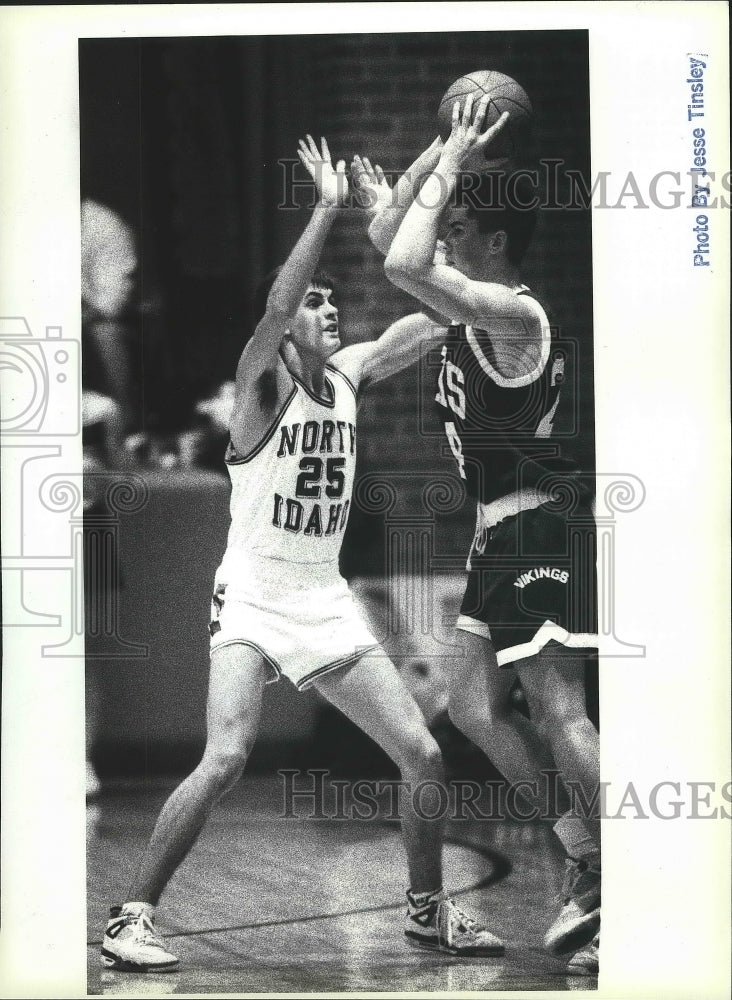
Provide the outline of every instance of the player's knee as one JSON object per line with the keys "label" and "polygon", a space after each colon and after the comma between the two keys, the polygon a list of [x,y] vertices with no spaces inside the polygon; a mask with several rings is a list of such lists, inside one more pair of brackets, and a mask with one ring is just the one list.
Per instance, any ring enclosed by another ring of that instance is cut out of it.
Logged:
{"label": "player's knee", "polygon": [[532,720],[540,739],[547,745],[551,745],[552,742],[561,731],[561,723],[555,715],[545,713],[543,709],[532,707]]}
{"label": "player's knee", "polygon": [[451,721],[462,733],[475,742],[476,733],[482,738],[487,734],[499,723],[506,721],[510,715],[511,707],[507,699],[487,697],[478,699],[475,694],[475,689],[468,685],[454,685],[449,693],[448,714]]}
{"label": "player's knee", "polygon": [[222,794],[238,781],[246,765],[251,748],[245,744],[232,747],[219,747],[207,750],[202,763],[218,793]]}
{"label": "player's knee", "polygon": [[580,736],[587,726],[591,726],[585,710],[580,706],[559,699],[554,702],[541,704],[533,716],[540,738],[550,745],[555,739]]}
{"label": "player's knee", "polygon": [[399,758],[397,762],[403,776],[407,775],[425,777],[440,777],[442,773],[442,757],[440,749],[435,739],[425,727],[416,728],[405,730],[399,751]]}
{"label": "player's knee", "polygon": [[458,693],[451,691],[449,695],[448,706],[448,716],[453,725],[465,735],[470,736],[469,730],[472,731],[476,723],[475,712],[470,704],[469,699],[465,698],[462,692]]}
{"label": "player's knee", "polygon": [[453,725],[465,736],[469,739],[474,739],[478,728],[485,728],[485,718],[479,720],[475,705],[465,695],[464,691],[453,690],[450,691],[448,703],[448,716]]}

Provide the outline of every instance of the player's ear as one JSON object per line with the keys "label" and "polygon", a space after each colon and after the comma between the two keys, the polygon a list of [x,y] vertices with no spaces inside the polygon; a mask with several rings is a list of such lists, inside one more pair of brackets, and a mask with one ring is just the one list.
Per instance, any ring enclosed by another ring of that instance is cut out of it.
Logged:
{"label": "player's ear", "polygon": [[508,237],[506,231],[502,230],[499,230],[492,235],[489,247],[489,251],[492,255],[496,255],[506,251],[507,247]]}

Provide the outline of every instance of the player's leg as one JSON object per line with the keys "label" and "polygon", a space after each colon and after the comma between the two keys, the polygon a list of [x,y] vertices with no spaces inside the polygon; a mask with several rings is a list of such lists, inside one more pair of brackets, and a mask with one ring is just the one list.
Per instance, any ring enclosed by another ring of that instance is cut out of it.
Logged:
{"label": "player's leg", "polygon": [[[505,625],[522,621],[522,612],[516,608],[517,589],[514,585],[517,574],[511,570],[510,563],[527,539],[527,531],[521,528],[530,513],[504,518],[492,527],[483,525],[485,509],[478,506],[475,540],[470,557],[471,564],[455,633],[455,641],[462,645],[462,655],[452,659],[449,681],[449,714],[455,725],[482,750],[512,784],[521,782],[522,798],[531,800],[530,805],[545,814],[550,810],[564,812],[568,805],[566,793],[560,782],[551,777],[557,766],[546,743],[541,738],[533,721],[513,707],[511,689],[516,677],[514,670],[499,666],[495,650],[521,640],[513,627]],[[535,785],[538,793],[534,796],[527,790]]]}
{"label": "player's leg", "polygon": [[552,642],[537,655],[517,661],[516,668],[524,690],[532,717],[536,722],[538,733],[548,746],[565,782],[581,790],[585,803],[594,805],[586,819],[586,825],[599,848],[600,824],[598,816],[599,768],[599,734],[587,715],[585,685],[585,666],[586,650],[571,649]]}
{"label": "player's leg", "polygon": [[192,847],[216,802],[239,779],[255,740],[259,722],[262,692],[270,670],[260,654],[250,647],[233,643],[214,650],[211,657],[207,711],[207,740],[202,760],[194,771],[174,790],[162,809],[125,905],[114,908],[106,931],[102,952],[104,965],[126,971],[141,971],[175,967],[178,961],[166,949],[152,927],[154,908],[166,884]]}
{"label": "player's leg", "polygon": [[[449,714],[454,725],[479,747],[511,783],[528,782],[537,788],[536,801],[530,804],[541,809],[549,805],[550,772],[556,772],[556,765],[547,745],[541,738],[534,723],[513,706],[511,691],[516,676],[513,670],[499,668],[490,638],[457,628],[455,638],[462,651],[450,663],[448,679],[449,687]],[[552,797],[551,807],[563,813],[568,807],[568,797],[560,782],[551,781]]]}
{"label": "player's leg", "polygon": [[585,650],[574,650],[551,642],[539,655],[517,661],[516,667],[539,732],[548,744],[566,783],[581,791],[584,803],[573,796],[577,806],[560,819],[554,827],[567,852],[567,867],[562,893],[562,909],[545,936],[545,947],[555,953],[566,953],[588,943],[599,930],[601,885],[599,799],[599,734],[587,715],[585,689]]}
{"label": "player's leg", "polygon": [[[387,658],[371,654],[347,669],[334,671],[315,681],[315,685],[323,696],[355,723],[383,749],[399,768],[403,780],[408,783],[407,794],[403,794],[403,831],[412,890],[420,892],[440,887],[442,878],[441,861],[443,819],[422,822],[414,811],[409,789],[414,790],[420,782],[433,781],[444,785],[444,773],[440,749],[427,727],[421,712],[395,667]],[[424,809],[428,813],[432,806],[425,794]]]}
{"label": "player's leg", "polygon": [[[461,912],[442,891],[442,847],[444,822],[438,790],[431,786],[423,785],[424,796],[420,799],[414,794],[422,782],[445,783],[440,749],[427,728],[424,718],[398,671],[385,655],[370,653],[348,668],[327,674],[314,683],[320,693],[378,743],[397,765],[407,788],[401,798],[402,828],[411,885],[408,895],[407,934],[412,942],[454,953],[490,955],[503,954],[503,943]],[[435,819],[425,819],[424,815],[437,814]]]}

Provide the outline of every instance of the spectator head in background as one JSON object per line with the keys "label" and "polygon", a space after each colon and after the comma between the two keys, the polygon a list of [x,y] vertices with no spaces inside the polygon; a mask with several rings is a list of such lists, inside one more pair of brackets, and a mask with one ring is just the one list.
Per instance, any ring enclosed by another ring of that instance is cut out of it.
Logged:
{"label": "spectator head in background", "polygon": [[128,334],[123,318],[134,291],[137,260],[133,231],[114,210],[87,197],[81,204],[81,287],[83,334],[82,402],[85,449],[96,451],[95,461],[116,466],[125,461],[123,445],[124,435],[132,420],[132,380]]}
{"label": "spectator head in background", "polygon": [[137,261],[134,237],[130,228],[115,211],[87,197],[81,204],[81,283],[82,303],[87,314],[107,319],[117,318],[129,303],[135,284]]}

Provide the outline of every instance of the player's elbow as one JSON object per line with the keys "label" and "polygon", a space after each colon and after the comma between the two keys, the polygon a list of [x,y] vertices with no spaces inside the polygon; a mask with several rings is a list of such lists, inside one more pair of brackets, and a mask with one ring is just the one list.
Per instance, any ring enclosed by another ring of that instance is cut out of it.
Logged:
{"label": "player's elbow", "polygon": [[265,314],[258,322],[254,335],[259,338],[281,338],[289,326],[294,311],[288,308],[285,303],[276,300],[267,302]]}
{"label": "player's elbow", "polygon": [[389,236],[385,229],[381,216],[376,216],[369,227],[368,232],[369,239],[378,252],[386,256],[389,250],[390,244]]}
{"label": "player's elbow", "polygon": [[384,269],[386,276],[391,282],[399,287],[405,287],[405,283],[415,279],[419,273],[419,269],[411,259],[403,254],[390,251],[386,258],[384,265]]}

